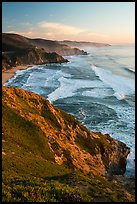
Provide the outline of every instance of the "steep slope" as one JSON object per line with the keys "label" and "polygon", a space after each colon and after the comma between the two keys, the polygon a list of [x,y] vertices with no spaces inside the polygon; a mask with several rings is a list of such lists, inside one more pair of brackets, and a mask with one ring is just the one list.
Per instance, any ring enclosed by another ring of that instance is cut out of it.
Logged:
{"label": "steep slope", "polygon": [[103,175],[109,171],[113,171],[113,173],[118,174],[122,174],[125,172],[126,162],[126,158],[129,153],[129,148],[123,143],[113,139],[108,135],[104,135],[100,133],[94,133],[89,131],[72,116],[66,113],[62,110],[55,107],[49,103],[46,99],[35,94],[27,91],[15,88],[8,88],[4,87],[2,99],[5,107],[21,117],[29,121],[40,129],[48,140],[48,142],[50,149],[53,153],[55,162],[60,165],[65,164],[70,165],[74,169],[79,169],[86,173],[102,174]]}
{"label": "steep slope", "polygon": [[3,189],[3,201],[66,201],[94,201],[99,197],[103,197],[107,198],[107,201],[116,201],[120,198],[121,201],[126,201],[133,200],[133,196],[126,191],[117,184],[109,181],[103,176],[107,173],[112,174],[122,174],[125,172],[126,162],[126,158],[129,152],[129,148],[123,143],[111,138],[109,135],[104,135],[100,133],[94,133],[89,131],[72,116],[57,108],[50,104],[45,98],[31,92],[15,88],[9,88],[3,87],[2,90],[2,163]]}

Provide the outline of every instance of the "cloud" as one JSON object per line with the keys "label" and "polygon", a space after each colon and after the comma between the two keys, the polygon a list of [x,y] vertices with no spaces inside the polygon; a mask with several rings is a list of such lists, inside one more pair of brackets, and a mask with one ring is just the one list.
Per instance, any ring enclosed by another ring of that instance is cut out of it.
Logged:
{"label": "cloud", "polygon": [[38,28],[40,32],[41,30],[42,35],[45,38],[59,40],[69,39],[72,40],[78,40],[99,41],[97,40],[103,41],[109,36],[107,35],[106,35],[94,32],[90,30],[80,28],[68,25],[61,23],[53,22],[43,21],[38,23]]}
{"label": "cloud", "polygon": [[61,33],[65,35],[72,34],[70,35],[74,34],[72,35],[80,34],[78,33],[85,31],[82,29],[71,26],[60,23],[43,21],[44,22],[41,22],[38,24],[40,28],[44,29],[44,28],[48,30],[48,32],[57,32],[58,34]]}
{"label": "cloud", "polygon": [[10,33],[16,33],[27,37],[34,38],[41,38],[55,40],[70,40],[89,41],[99,41],[97,42],[107,41],[108,36],[94,31],[89,30],[76,27],[68,25],[61,23],[45,21],[43,21],[33,25],[28,22],[22,22],[22,31],[19,30],[19,28],[14,31],[7,31]]}

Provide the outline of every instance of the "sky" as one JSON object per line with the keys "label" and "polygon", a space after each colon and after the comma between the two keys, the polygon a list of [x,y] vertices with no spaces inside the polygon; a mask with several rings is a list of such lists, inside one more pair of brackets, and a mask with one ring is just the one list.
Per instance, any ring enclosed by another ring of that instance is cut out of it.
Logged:
{"label": "sky", "polygon": [[85,41],[89,41],[109,43],[134,43],[135,39],[135,2],[2,2],[2,32],[16,33],[32,38],[41,38],[55,40],[68,40]]}

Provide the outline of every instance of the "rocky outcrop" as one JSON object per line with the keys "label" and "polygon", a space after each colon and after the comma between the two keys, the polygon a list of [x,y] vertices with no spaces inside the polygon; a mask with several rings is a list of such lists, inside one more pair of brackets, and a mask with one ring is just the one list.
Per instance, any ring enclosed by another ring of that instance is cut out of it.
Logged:
{"label": "rocky outcrop", "polygon": [[68,60],[63,58],[63,57],[54,52],[52,53],[48,53],[43,50],[44,49],[32,48],[25,48],[27,49],[22,49],[17,51],[11,52],[7,52],[2,54],[2,70],[4,71],[13,67],[20,65],[24,65],[35,64],[35,65],[51,63],[61,63],[68,62]]}
{"label": "rocky outcrop", "polygon": [[50,104],[48,100],[43,97],[28,91],[22,90],[18,88],[9,88],[3,87],[2,98],[3,108],[13,111],[18,115],[28,121],[30,121],[37,127],[41,130],[48,141],[48,145],[50,150],[54,156],[54,162],[60,165],[64,165],[70,168],[70,169],[79,170],[86,174],[98,175],[115,174],[124,174],[126,167],[126,159],[129,152],[129,148],[123,143],[117,140],[112,138],[106,134],[91,132],[71,115],[56,107]]}

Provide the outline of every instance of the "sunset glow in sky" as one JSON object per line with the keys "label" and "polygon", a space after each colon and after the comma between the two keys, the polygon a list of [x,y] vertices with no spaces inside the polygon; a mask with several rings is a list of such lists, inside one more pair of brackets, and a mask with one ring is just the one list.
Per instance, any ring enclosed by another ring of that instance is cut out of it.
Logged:
{"label": "sunset glow in sky", "polygon": [[135,37],[135,2],[2,2],[2,32],[16,33],[32,38],[39,38],[58,40],[68,40],[87,41],[91,41],[111,43],[134,43]]}

